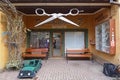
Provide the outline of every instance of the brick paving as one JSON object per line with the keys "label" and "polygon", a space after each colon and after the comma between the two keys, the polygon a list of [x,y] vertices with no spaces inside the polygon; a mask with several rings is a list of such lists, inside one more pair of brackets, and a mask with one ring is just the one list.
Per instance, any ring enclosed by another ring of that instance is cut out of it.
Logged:
{"label": "brick paving", "polygon": [[103,69],[102,65],[99,64],[95,62],[93,64],[91,61],[85,60],[69,60],[67,64],[66,60],[62,59],[50,59],[46,62],[45,61],[41,62],[43,63],[42,67],[36,75],[36,78],[32,79],[17,79],[17,74],[18,76],[19,71],[5,71],[1,73],[0,74],[0,80],[112,80],[114,79],[110,77],[106,77],[102,72],[102,68]]}

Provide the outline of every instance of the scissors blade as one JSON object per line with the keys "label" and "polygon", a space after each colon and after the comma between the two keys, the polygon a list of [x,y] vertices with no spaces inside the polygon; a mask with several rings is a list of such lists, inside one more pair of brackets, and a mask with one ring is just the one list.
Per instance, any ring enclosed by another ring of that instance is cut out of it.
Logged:
{"label": "scissors blade", "polygon": [[70,20],[69,20],[66,18],[62,16],[58,17],[59,19],[71,24],[72,24],[78,27],[79,25],[75,23]]}
{"label": "scissors blade", "polygon": [[34,26],[37,27],[41,25],[51,21],[57,18],[58,17],[53,17],[55,16],[51,17],[43,21],[36,25]]}

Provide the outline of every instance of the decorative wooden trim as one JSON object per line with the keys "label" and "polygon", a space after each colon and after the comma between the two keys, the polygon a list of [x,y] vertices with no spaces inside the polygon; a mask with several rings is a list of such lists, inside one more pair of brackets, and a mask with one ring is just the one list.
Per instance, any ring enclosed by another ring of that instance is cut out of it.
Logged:
{"label": "decorative wooden trim", "polygon": [[115,19],[110,19],[110,54],[114,55],[116,52],[116,39],[115,32],[116,34],[115,29]]}
{"label": "decorative wooden trim", "polygon": [[109,3],[13,3],[14,6],[111,6],[111,4]]}

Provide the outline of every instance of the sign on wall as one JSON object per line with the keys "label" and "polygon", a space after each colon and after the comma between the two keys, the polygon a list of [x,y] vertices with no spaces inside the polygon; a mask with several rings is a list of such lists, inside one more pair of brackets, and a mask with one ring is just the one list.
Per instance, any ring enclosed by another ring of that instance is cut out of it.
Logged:
{"label": "sign on wall", "polygon": [[115,21],[116,20],[112,19],[110,21],[110,52],[111,54],[115,54],[116,50],[115,52],[116,48],[116,42],[115,38],[116,40],[115,31]]}

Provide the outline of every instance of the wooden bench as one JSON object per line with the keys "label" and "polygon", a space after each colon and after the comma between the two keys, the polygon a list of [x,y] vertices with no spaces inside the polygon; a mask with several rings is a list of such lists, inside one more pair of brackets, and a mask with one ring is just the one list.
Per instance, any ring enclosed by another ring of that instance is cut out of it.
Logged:
{"label": "wooden bench", "polygon": [[66,59],[68,63],[68,59],[71,58],[89,58],[93,63],[93,55],[90,51],[89,49],[83,49],[79,50],[67,49],[66,52]]}
{"label": "wooden bench", "polygon": [[[25,52],[23,54],[22,52],[22,57],[25,58],[45,58],[47,61],[48,57],[48,48],[38,48],[40,49],[36,48],[27,48]],[[38,52],[36,53],[33,52]]]}

